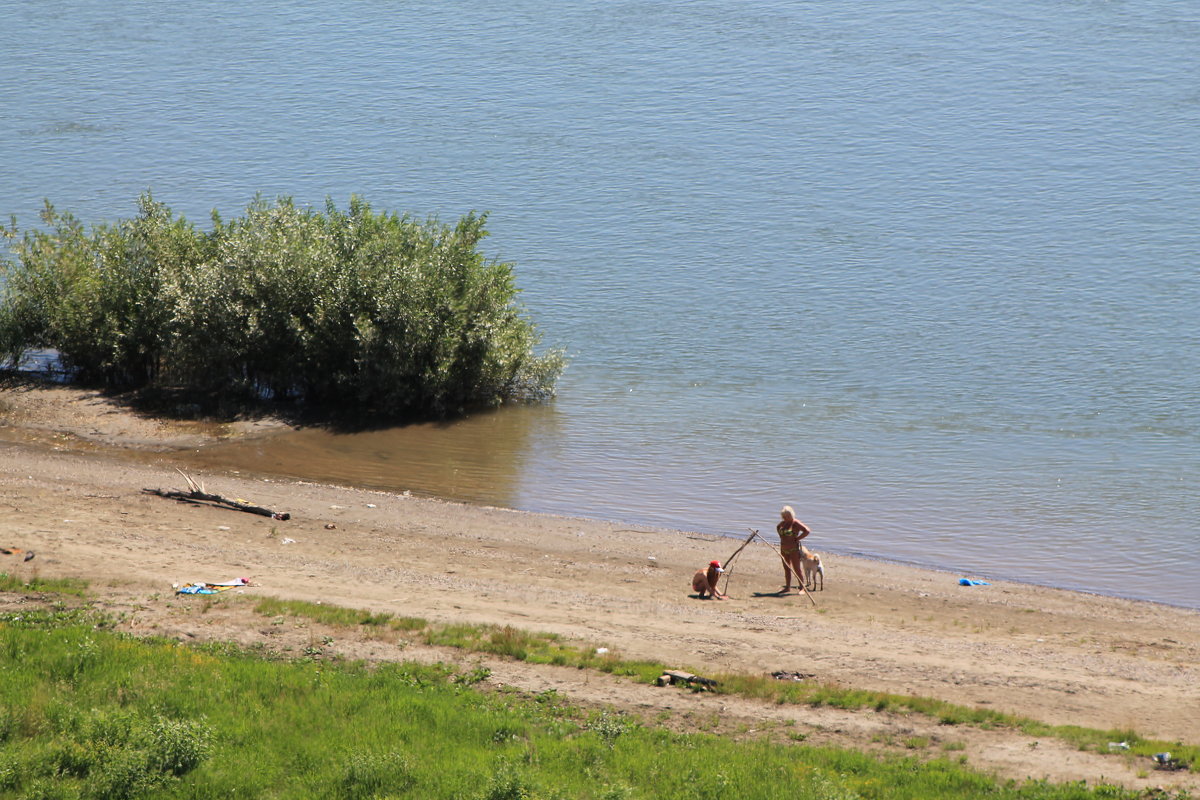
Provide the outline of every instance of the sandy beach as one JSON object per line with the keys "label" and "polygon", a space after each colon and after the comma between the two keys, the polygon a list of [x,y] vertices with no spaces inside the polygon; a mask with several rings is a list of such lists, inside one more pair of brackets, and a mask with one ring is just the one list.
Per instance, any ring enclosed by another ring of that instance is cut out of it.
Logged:
{"label": "sandy beach", "polygon": [[[811,595],[776,596],[783,574],[773,550],[754,543],[736,559],[724,602],[697,600],[689,587],[692,573],[712,559],[726,560],[739,542],[686,531],[634,529],[601,521],[549,516],[336,486],[188,469],[188,452],[222,436],[271,436],[272,424],[204,425],[147,419],[94,392],[24,382],[0,390],[0,546],[35,552],[34,559],[0,555],[0,570],[9,574],[87,578],[100,604],[122,615],[125,630],[185,639],[210,638],[289,649],[319,636],[311,626],[272,626],[235,597],[295,598],[449,622],[493,623],[558,634],[635,658],[654,659],[699,672],[800,672],[839,686],[920,695],[1032,717],[1047,723],[1125,730],[1169,741],[1200,743],[1200,611],[997,581],[985,586],[960,586],[959,575],[826,554],[826,588]],[[902,752],[915,737],[962,752],[978,768],[1020,779],[1028,777],[1200,789],[1200,774],[1158,771],[1147,759],[1076,751],[1054,740],[1035,741],[1011,732],[944,726],[918,716],[792,707],[636,685],[606,676],[349,638],[340,631],[332,648],[350,657],[467,659],[492,669],[491,682],[539,692],[551,688],[581,703],[607,705],[675,726],[765,735],[785,724],[806,733],[805,741]],[[147,494],[145,488],[185,489],[182,468],[210,492],[291,514],[287,521]],[[253,584],[216,605],[173,593],[172,584],[249,577]]]}

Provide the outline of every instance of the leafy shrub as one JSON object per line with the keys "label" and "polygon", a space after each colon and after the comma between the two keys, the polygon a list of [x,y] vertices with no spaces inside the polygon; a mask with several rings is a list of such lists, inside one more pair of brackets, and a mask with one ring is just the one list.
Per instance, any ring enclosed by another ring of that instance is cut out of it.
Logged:
{"label": "leafy shrub", "polygon": [[200,765],[211,753],[212,730],[205,722],[193,720],[175,720],[159,717],[154,721],[148,737],[147,748],[152,768],[158,771],[178,776],[190,771]]}
{"label": "leafy shrub", "polygon": [[57,348],[63,363],[79,378],[117,388],[184,389],[220,401],[297,400],[312,408],[347,411],[360,418],[442,417],[511,400],[548,398],[565,362],[561,350],[534,355],[540,337],[518,305],[512,265],[485,259],[478,247],[486,233],[486,215],[466,214],[454,227],[371,210],[367,202],[354,197],[344,212],[328,202],[324,213],[300,208],[285,197],[272,204],[256,197],[241,217],[226,222],[214,211],[212,231],[203,233],[146,193],[139,199],[137,217],[86,231],[78,219],[47,204],[41,217],[45,228],[18,235],[15,228],[3,231],[15,240],[16,262],[0,261],[5,278],[0,307],[0,356],[17,360],[28,348]]}
{"label": "leafy shrub", "polygon": [[630,721],[624,717],[610,713],[605,709],[597,714],[593,714],[585,723],[583,727],[599,735],[602,740],[611,747],[617,738],[634,727]]}
{"label": "leafy shrub", "polygon": [[533,796],[533,789],[527,779],[513,765],[505,763],[495,773],[483,796],[483,800],[530,800]]}

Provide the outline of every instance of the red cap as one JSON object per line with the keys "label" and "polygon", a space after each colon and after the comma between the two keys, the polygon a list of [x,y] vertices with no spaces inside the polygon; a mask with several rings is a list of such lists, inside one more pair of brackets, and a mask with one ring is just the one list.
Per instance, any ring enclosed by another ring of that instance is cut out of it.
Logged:
{"label": "red cap", "polygon": [[721,566],[719,561],[715,560],[714,560],[710,562],[710,566],[718,567],[719,568]]}

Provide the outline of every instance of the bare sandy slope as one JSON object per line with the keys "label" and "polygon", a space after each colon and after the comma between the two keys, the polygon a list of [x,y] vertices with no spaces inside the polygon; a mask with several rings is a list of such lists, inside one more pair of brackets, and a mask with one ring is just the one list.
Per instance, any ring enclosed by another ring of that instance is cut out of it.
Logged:
{"label": "bare sandy slope", "polygon": [[[246,434],[247,428],[181,426],[136,417],[89,392],[25,388],[0,391],[0,546],[34,550],[34,560],[0,555],[0,572],[88,578],[106,605],[125,611],[128,629],[183,638],[215,638],[301,651],[315,646],[357,658],[476,659],[399,643],[365,641],[295,623],[272,625],[239,598],[266,596],[311,600],[450,622],[495,623],[558,633],[635,658],[659,660],[698,672],[803,672],[835,685],[921,695],[1028,716],[1050,723],[1126,730],[1171,741],[1200,742],[1200,612],[1003,582],[977,587],[960,587],[955,575],[827,554],[827,589],[807,596],[774,596],[782,574],[776,554],[762,544],[749,547],[735,562],[725,602],[701,601],[690,595],[690,574],[711,559],[726,560],[738,543],[684,531],[626,530],[605,522],[530,514],[347,488],[242,476],[193,473],[211,492],[291,513],[287,522],[212,506],[190,505],[143,493],[142,488],[186,488],[175,466],[186,463],[186,450],[214,436]],[[1156,771],[1147,759],[1076,752],[1051,740],[1036,742],[1016,734],[938,725],[918,716],[781,706],[637,685],[607,676],[492,660],[492,681],[539,692],[552,688],[579,702],[611,705],[671,725],[931,755],[946,753],[1002,775],[1200,789],[1197,773]],[[255,585],[212,602],[173,593],[172,584],[249,577]],[[130,460],[110,446],[181,448]]]}

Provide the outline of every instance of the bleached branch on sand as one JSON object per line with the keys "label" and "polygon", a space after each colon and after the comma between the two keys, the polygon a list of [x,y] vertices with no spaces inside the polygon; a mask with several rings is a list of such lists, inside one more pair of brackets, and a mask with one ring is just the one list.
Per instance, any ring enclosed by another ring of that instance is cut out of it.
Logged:
{"label": "bleached branch on sand", "polygon": [[286,512],[279,512],[249,503],[240,499],[231,499],[207,492],[202,484],[180,470],[176,470],[183,476],[189,487],[187,491],[143,488],[144,493],[186,502],[198,503],[203,502],[220,505],[237,510],[269,517],[278,520],[290,520],[290,514]]}

